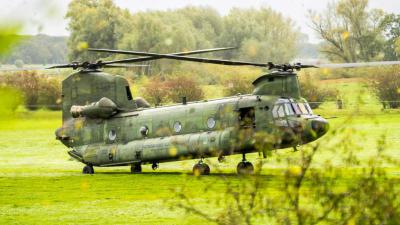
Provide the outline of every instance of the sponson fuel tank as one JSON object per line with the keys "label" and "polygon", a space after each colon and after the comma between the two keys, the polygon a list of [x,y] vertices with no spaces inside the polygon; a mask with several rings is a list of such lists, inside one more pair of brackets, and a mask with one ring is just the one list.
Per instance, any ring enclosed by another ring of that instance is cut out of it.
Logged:
{"label": "sponson fuel tank", "polygon": [[83,117],[94,118],[98,118],[105,119],[109,118],[114,115],[118,112],[118,108],[116,104],[111,100],[105,97],[102,97],[98,102],[94,102],[88,105],[82,106],[74,105],[72,106],[70,111],[73,118]]}

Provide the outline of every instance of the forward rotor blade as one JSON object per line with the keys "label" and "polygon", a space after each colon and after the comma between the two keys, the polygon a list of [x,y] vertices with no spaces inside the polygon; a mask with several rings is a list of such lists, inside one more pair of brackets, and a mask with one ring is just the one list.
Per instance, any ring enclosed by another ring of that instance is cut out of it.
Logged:
{"label": "forward rotor blade", "polygon": [[[235,47],[225,47],[223,48],[217,48],[198,50],[181,52],[171,53],[167,54],[170,55],[177,55],[182,56],[196,54],[206,53],[220,51],[235,49],[237,48]],[[136,52],[137,51],[118,50],[108,49],[103,49],[89,48],[86,50],[96,52],[103,52],[120,54],[137,55]]]}
{"label": "forward rotor blade", "polygon": [[367,67],[381,66],[396,65],[400,65],[400,61],[379,61],[375,62],[369,62],[351,63],[346,63],[320,64],[316,64],[315,67],[320,68],[348,68]]}
{"label": "forward rotor blade", "polygon": [[24,68],[0,68],[0,71],[20,71],[35,70],[44,70],[47,68],[45,67],[28,67]]}
{"label": "forward rotor blade", "polygon": [[149,59],[147,58],[149,57],[143,57],[147,59],[144,60],[139,58],[128,59],[105,62],[103,63],[110,64],[108,63],[126,62],[124,63],[131,62],[135,62],[146,61],[160,58],[175,59],[173,60],[187,61],[196,62],[207,63],[225,65],[230,65],[241,66],[245,65],[263,67],[268,67],[268,64],[262,63],[257,63],[238,61],[225,60],[215,59],[203,58],[191,57],[169,54],[164,54],[152,53],[133,51],[111,50],[109,49],[97,49],[93,51],[100,52],[112,52],[117,53],[126,52],[126,54],[129,54],[141,56],[150,56],[155,58]]}

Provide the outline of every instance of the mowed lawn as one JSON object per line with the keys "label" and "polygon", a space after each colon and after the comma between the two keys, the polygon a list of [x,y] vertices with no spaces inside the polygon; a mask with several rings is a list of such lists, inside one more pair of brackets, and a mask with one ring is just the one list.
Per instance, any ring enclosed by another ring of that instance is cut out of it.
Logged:
{"label": "mowed lawn", "polygon": [[[129,174],[129,167],[95,168],[95,175],[81,175],[82,164],[72,160],[67,154],[67,148],[55,139],[54,132],[61,124],[61,112],[38,111],[34,112],[20,113],[13,117],[0,119],[0,224],[162,224],[204,224],[208,222],[199,217],[186,214],[181,210],[174,208],[174,197],[183,186],[194,202],[212,214],[218,211],[217,207],[208,205],[208,200],[219,196],[225,188],[225,177],[233,183],[240,182],[242,178],[235,175],[236,165],[242,159],[240,155],[227,157],[227,161],[220,165],[215,158],[210,159],[211,171],[212,175],[201,177],[191,176],[191,169],[196,160],[191,160],[160,164],[160,168],[154,172],[148,164],[143,166],[144,174]],[[400,159],[400,114],[394,111],[381,112],[376,102],[372,115],[368,114],[368,106],[362,107],[364,113],[359,115],[355,114],[350,126],[360,134],[352,139],[361,148],[359,152],[361,158],[371,156],[375,152],[377,140],[385,133],[387,142],[387,150],[393,158]],[[276,189],[280,187],[285,163],[276,159],[288,155],[300,155],[288,148],[264,160],[263,173],[265,188]],[[342,123],[351,110],[340,111],[325,103],[315,112],[327,117],[339,116],[330,120],[332,129]],[[316,157],[316,166],[328,158],[335,160],[336,154],[331,151],[321,151]],[[391,175],[400,178],[399,168],[392,165],[383,165],[390,168]],[[248,155],[248,160],[255,161],[260,156],[256,153]],[[342,166],[338,160],[337,167]],[[204,188],[209,190],[204,193]]]}

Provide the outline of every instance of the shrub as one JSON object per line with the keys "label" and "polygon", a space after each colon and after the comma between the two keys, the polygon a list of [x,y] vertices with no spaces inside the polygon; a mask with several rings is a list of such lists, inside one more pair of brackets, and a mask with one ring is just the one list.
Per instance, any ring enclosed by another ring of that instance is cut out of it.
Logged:
{"label": "shrub", "polygon": [[169,79],[165,81],[165,86],[167,89],[168,97],[171,101],[176,102],[180,102],[182,101],[182,97],[186,97],[187,101],[194,101],[201,100],[204,96],[204,95],[203,91],[198,83],[188,77],[182,76],[177,76]]}
{"label": "shrub", "polygon": [[14,64],[17,68],[23,68],[24,64],[24,62],[23,61],[19,59],[20,60],[16,60]]}
{"label": "shrub", "polygon": [[39,95],[38,104],[47,108],[51,110],[60,110],[61,108],[61,83],[58,79],[50,77],[45,77],[42,79],[40,79],[40,84]]}
{"label": "shrub", "polygon": [[329,99],[330,99],[334,100],[337,95],[337,90],[322,88],[321,88],[315,80],[309,73],[304,73],[300,78],[299,80],[301,92],[302,97],[303,97],[308,101],[311,108],[315,109],[319,107],[323,102]]}
{"label": "shrub", "polygon": [[42,105],[48,108],[53,110],[61,108],[61,87],[59,79],[49,77],[45,75],[40,75],[34,71],[23,71],[17,73],[7,74],[0,76],[0,83],[20,91],[23,95],[25,100],[25,105],[27,109],[32,110],[36,110]]}
{"label": "shrub", "polygon": [[229,79],[225,81],[226,85],[224,89],[224,95],[226,96],[230,96],[238,94],[238,93],[243,94],[248,94],[252,92],[253,90],[253,88],[252,81],[248,79],[237,76],[234,77]]}
{"label": "shrub", "polygon": [[398,102],[400,99],[400,76],[399,67],[393,67],[389,68],[377,70],[375,74],[370,76],[369,83],[379,99],[380,99],[384,108],[400,108],[400,102]]}
{"label": "shrub", "polygon": [[161,77],[158,76],[150,78],[143,86],[142,89],[143,96],[148,102],[152,104],[159,105],[166,102],[168,94],[168,91],[166,87],[165,82]]}
{"label": "shrub", "polygon": [[176,102],[182,102],[182,97],[186,97],[187,101],[194,101],[202,99],[205,96],[199,84],[188,77],[182,76],[176,76],[170,78],[164,79],[161,77],[153,77],[148,80],[146,84],[143,85],[143,94],[147,101],[152,104],[159,105],[165,103],[169,101]]}

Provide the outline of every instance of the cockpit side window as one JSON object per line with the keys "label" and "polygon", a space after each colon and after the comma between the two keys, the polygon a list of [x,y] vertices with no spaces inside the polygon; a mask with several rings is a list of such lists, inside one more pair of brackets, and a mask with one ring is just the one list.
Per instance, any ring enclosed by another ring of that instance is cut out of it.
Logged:
{"label": "cockpit side window", "polygon": [[278,111],[278,116],[282,118],[283,117],[285,117],[285,114],[283,105],[280,105],[278,108],[277,113]]}
{"label": "cockpit side window", "polygon": [[289,115],[290,116],[295,114],[292,107],[289,103],[286,103],[285,105],[284,103],[286,115]]}
{"label": "cockpit side window", "polygon": [[132,94],[130,90],[129,86],[125,86],[127,97],[128,100],[132,100],[133,99]]}
{"label": "cockpit side window", "polygon": [[297,103],[292,103],[293,108],[295,112],[295,114],[299,115],[303,114],[302,113]]}

